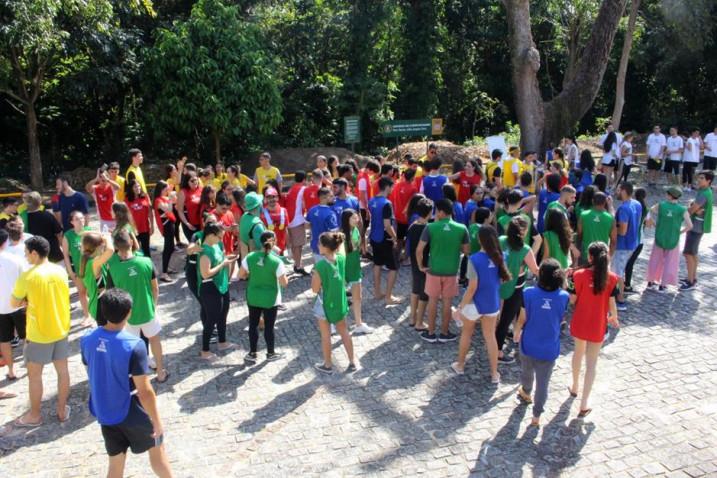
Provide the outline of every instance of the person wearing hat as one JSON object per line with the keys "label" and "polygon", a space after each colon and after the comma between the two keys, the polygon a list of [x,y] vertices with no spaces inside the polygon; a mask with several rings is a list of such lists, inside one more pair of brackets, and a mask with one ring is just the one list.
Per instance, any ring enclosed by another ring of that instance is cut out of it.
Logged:
{"label": "person wearing hat", "polygon": [[286,248],[288,220],[288,213],[286,209],[279,204],[279,193],[274,187],[268,187],[265,192],[266,205],[263,209],[261,218],[268,230],[274,232],[276,239],[276,246],[279,250],[279,255],[283,257]]}
{"label": "person wearing hat", "polygon": [[239,227],[241,257],[246,257],[249,252],[262,249],[260,237],[267,230],[260,218],[263,201],[263,195],[252,192],[246,195],[244,201],[244,213],[240,221],[240,229]]}
{"label": "person wearing hat", "polygon": [[692,222],[687,207],[678,203],[683,190],[677,186],[671,186],[666,189],[667,199],[652,207],[646,219],[646,225],[650,227],[655,226],[655,242],[649,259],[647,275],[648,289],[654,290],[659,281],[657,291],[662,292],[666,291],[667,286],[676,286],[678,282],[678,273],[680,257],[679,245],[680,235],[692,229]]}

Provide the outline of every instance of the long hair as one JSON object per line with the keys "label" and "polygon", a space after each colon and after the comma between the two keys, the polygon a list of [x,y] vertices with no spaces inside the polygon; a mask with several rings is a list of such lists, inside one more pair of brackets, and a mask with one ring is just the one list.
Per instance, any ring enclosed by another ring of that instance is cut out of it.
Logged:
{"label": "long hair", "polygon": [[421,199],[426,199],[427,197],[420,193],[416,193],[418,194],[413,195],[409,201],[408,207],[407,210],[407,218],[410,218],[415,212],[416,214],[416,208]]}
{"label": "long hair", "polygon": [[593,185],[601,192],[605,192],[607,189],[608,180],[607,176],[603,173],[598,173],[595,177],[593,181]]}
{"label": "long hair", "polygon": [[124,203],[120,202],[116,202],[112,204],[112,211],[114,215],[116,223],[115,230],[120,230],[127,225],[131,225],[131,219],[130,212],[128,206]]}
{"label": "long hair", "polygon": [[568,220],[562,212],[556,209],[548,209],[546,214],[545,223],[545,231],[551,231],[555,233],[559,240],[560,247],[564,254],[568,254],[570,248],[572,233]]}
{"label": "long hair", "polygon": [[346,239],[346,244],[345,246],[347,254],[354,251],[354,245],[352,241],[352,227],[350,221],[353,215],[358,213],[354,210],[349,208],[343,210],[341,216],[341,229]]}
{"label": "long hair", "polygon": [[262,246],[265,257],[270,253],[274,245],[275,235],[273,231],[265,231],[260,237],[260,242]]}
{"label": "long hair", "polygon": [[523,234],[528,227],[528,222],[522,217],[516,216],[512,218],[507,227],[506,233],[508,246],[514,251],[518,251],[522,249],[524,242]]}
{"label": "long hair", "polygon": [[597,241],[590,244],[588,248],[588,254],[591,260],[591,266],[593,270],[593,292],[596,294],[600,294],[605,288],[607,284],[608,272],[608,246],[603,242]]}
{"label": "long hair", "polygon": [[86,266],[88,261],[92,257],[103,242],[103,239],[100,233],[91,231],[85,233],[82,237],[81,245],[82,249],[82,253],[79,272],[79,277],[84,278],[86,271]]}
{"label": "long hair", "polygon": [[328,231],[322,233],[319,237],[319,243],[328,249],[333,252],[337,251],[341,245],[344,241],[344,235],[342,232],[332,231]]}
{"label": "long hair", "polygon": [[642,221],[647,215],[649,211],[646,200],[647,191],[643,188],[636,188],[634,194],[634,199],[640,203],[642,207],[642,212],[641,217]]}
{"label": "long hair", "polygon": [[612,148],[613,144],[617,143],[617,136],[615,132],[612,132],[608,133],[606,138],[603,144],[603,151],[606,153],[610,152]]}
{"label": "long hair", "polygon": [[593,203],[593,198],[598,189],[593,185],[591,185],[586,187],[583,191],[580,196],[579,207],[580,205],[581,210],[587,210],[591,208]]}
{"label": "long hair", "polygon": [[478,237],[481,246],[483,250],[489,257],[494,264],[499,270],[499,274],[502,281],[508,281],[511,279],[511,275],[505,263],[502,250],[501,250],[497,232],[494,227],[487,225],[479,228]]}
{"label": "long hair", "polygon": [[190,170],[186,167],[190,165],[185,165],[185,171],[182,176],[180,184],[180,188],[188,190],[190,187],[190,183],[191,179],[197,178],[197,176],[196,171]]}
{"label": "long hair", "polygon": [[145,191],[141,189],[139,194],[135,194],[134,187],[139,182],[133,178],[127,182],[126,187],[126,195],[127,201],[132,202],[136,200],[137,198],[141,198],[146,197]]}
{"label": "long hair", "polygon": [[165,181],[162,180],[158,181],[154,189],[153,194],[153,201],[156,201],[157,198],[161,197],[164,190],[168,187],[168,183]]}
{"label": "long hair", "polygon": [[200,205],[204,206],[208,209],[215,207],[216,203],[216,198],[211,200],[210,195],[212,192],[216,192],[212,185],[206,185],[202,190],[200,198]]}
{"label": "long hair", "polygon": [[588,171],[592,173],[595,168],[595,162],[590,151],[586,149],[581,152],[580,157],[580,169],[584,171]]}

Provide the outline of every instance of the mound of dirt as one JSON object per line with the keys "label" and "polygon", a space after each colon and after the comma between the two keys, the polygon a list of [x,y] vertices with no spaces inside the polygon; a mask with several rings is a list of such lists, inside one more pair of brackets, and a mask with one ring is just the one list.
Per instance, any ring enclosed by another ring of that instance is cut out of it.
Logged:
{"label": "mound of dirt", "polygon": [[[434,141],[431,143],[436,145],[438,149],[438,158],[445,164],[449,164],[456,160],[460,160],[465,161],[469,159],[481,158],[483,162],[489,157],[489,153],[485,145],[477,146],[466,146],[458,145],[448,141]],[[411,154],[413,158],[418,159],[426,154],[428,142],[412,142],[402,144],[390,151],[387,157],[390,162],[400,162],[407,154]]]}

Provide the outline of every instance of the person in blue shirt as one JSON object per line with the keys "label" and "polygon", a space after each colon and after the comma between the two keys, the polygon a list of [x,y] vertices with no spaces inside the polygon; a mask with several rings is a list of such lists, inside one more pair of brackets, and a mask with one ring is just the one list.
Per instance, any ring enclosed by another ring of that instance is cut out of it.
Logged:
{"label": "person in blue shirt", "polygon": [[536,226],[537,229],[540,234],[544,233],[545,229],[544,224],[544,216],[549,204],[560,199],[560,177],[557,175],[551,174],[546,176],[545,183],[546,188],[540,190],[538,197],[538,214]]}
{"label": "person in blue shirt", "polygon": [[428,176],[424,176],[421,185],[420,191],[435,203],[444,198],[442,186],[448,182],[447,176],[440,174],[441,161],[436,158],[428,163],[429,172]]}
{"label": "person in blue shirt", "polygon": [[[369,239],[372,250],[374,266],[373,270],[374,280],[374,300],[385,300],[387,305],[395,305],[404,299],[392,295],[398,272],[398,241],[395,216],[392,205],[388,198],[391,194],[394,183],[392,179],[383,176],[378,182],[379,192],[369,201],[370,223]],[[382,291],[381,282],[381,270],[384,265],[388,270],[387,283],[385,292]]]}
{"label": "person in blue shirt", "polygon": [[335,231],[339,229],[338,220],[334,211],[331,206],[334,200],[332,190],[326,187],[321,187],[318,192],[319,204],[313,207],[307,212],[306,219],[310,224],[311,228],[311,238],[310,245],[314,258],[315,264],[321,260],[318,243],[319,236],[324,232],[331,231]]}
{"label": "person in blue shirt", "polygon": [[465,215],[463,206],[457,199],[457,194],[455,188],[452,184],[448,183],[443,185],[442,190],[444,198],[451,200],[453,203],[453,220],[460,223],[465,224]]}
{"label": "person in blue shirt", "polygon": [[618,197],[622,202],[618,208],[616,213],[617,233],[616,250],[611,262],[611,270],[619,277],[618,286],[618,295],[616,299],[617,307],[618,312],[627,310],[627,306],[624,298],[624,283],[626,267],[633,253],[640,243],[640,236],[639,232],[641,224],[642,212],[642,204],[633,198],[633,192],[634,188],[632,182],[624,182],[619,185]]}
{"label": "person in blue shirt", "polygon": [[172,472],[163,443],[163,427],[157,406],[155,393],[149,379],[150,374],[146,348],[141,339],[122,330],[131,314],[132,298],[128,293],[118,288],[110,288],[99,298],[99,306],[106,324],[90,331],[81,338],[81,358],[87,369],[90,393],[89,404],[90,411],[100,424],[109,460],[108,476],[123,476],[128,448],[135,454],[148,452],[151,466],[156,476],[171,477]]}
{"label": "person in blue shirt", "polygon": [[58,202],[53,204],[53,213],[59,213],[64,232],[66,232],[73,228],[70,222],[72,211],[79,211],[83,213],[85,226],[89,226],[89,211],[88,202],[86,196],[72,188],[67,177],[59,177],[56,181],[56,187],[58,195]]}
{"label": "person in blue shirt", "polygon": [[349,184],[347,180],[343,178],[338,178],[333,180],[333,192],[335,199],[332,206],[337,218],[337,222],[341,223],[342,212],[347,209],[351,209],[355,211],[359,211],[359,204],[358,199],[347,192],[348,190]]}
{"label": "person in blue shirt", "polygon": [[[565,274],[556,260],[549,257],[540,264],[537,287],[529,287],[523,291],[523,304],[518,321],[514,330],[514,341],[520,344],[521,364],[521,386],[518,390],[518,398],[525,404],[533,403],[533,414],[531,425],[537,427],[546,402],[549,383],[553,368],[560,351],[560,325],[569,303],[569,293],[563,289],[565,282]],[[535,383],[534,399],[530,397]]]}

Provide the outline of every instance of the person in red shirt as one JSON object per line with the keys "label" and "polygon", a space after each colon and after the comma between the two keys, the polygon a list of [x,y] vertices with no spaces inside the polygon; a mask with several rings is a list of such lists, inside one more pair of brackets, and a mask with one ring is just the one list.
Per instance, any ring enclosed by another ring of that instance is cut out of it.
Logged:
{"label": "person in red shirt", "polygon": [[364,256],[367,256],[366,237],[366,229],[370,223],[370,216],[368,210],[368,201],[373,197],[375,192],[373,188],[373,178],[379,175],[381,168],[380,164],[374,160],[369,160],[363,169],[358,172],[356,183],[356,188],[358,192],[358,197],[360,209],[361,221],[363,225],[361,233],[361,250]]}
{"label": "person in red shirt", "polygon": [[200,212],[199,208],[200,204],[202,189],[199,185],[199,181],[195,171],[187,170],[187,173],[182,177],[181,188],[177,198],[177,210],[184,234],[190,240],[194,233],[201,229],[200,220]]}
{"label": "person in red shirt", "polygon": [[230,209],[238,225],[244,212],[242,207],[245,195],[246,195],[245,191],[241,188],[235,187],[232,191],[231,196],[232,204]]}
{"label": "person in red shirt", "polygon": [[268,230],[274,232],[276,239],[275,245],[279,250],[282,257],[286,248],[288,224],[289,224],[289,216],[287,210],[279,205],[278,200],[278,191],[274,188],[268,188],[264,196],[266,204],[262,211],[261,218],[266,225]]}
{"label": "person in red shirt", "polygon": [[463,170],[449,177],[450,180],[458,183],[458,201],[465,205],[470,198],[472,185],[480,185],[482,181],[482,177],[480,173],[480,169],[477,161],[473,159],[466,160]]}
{"label": "person in red shirt", "polygon": [[142,188],[141,184],[136,179],[129,179],[125,201],[130,211],[135,227],[137,240],[139,241],[141,249],[145,257],[151,258],[150,249],[150,238],[154,231],[154,223],[151,212],[152,208],[149,198]]}
{"label": "person in red shirt", "polygon": [[[225,193],[220,193],[216,195],[216,205],[213,211],[217,221],[223,227],[224,233],[222,237],[222,241],[224,248],[225,255],[229,256],[234,254],[238,233],[238,225],[234,216],[231,210],[232,202],[230,198]],[[234,267],[234,263],[230,268],[229,278],[233,277]]]}
{"label": "person in red shirt", "polygon": [[615,299],[617,291],[618,276],[609,271],[609,255],[608,246],[602,242],[594,242],[588,246],[588,266],[573,273],[574,290],[571,292],[570,301],[575,307],[569,330],[575,341],[572,363],[572,385],[569,389],[570,396],[577,397],[579,389],[579,381],[583,357],[585,357],[586,367],[579,414],[580,418],[587,416],[591,411],[588,405],[589,397],[596,374],[596,368],[599,352],[607,332],[608,323],[619,328],[616,303]]}
{"label": "person in red shirt", "polygon": [[153,203],[156,223],[159,231],[162,235],[164,240],[164,244],[162,254],[162,273],[158,279],[164,282],[172,282],[172,278],[169,275],[169,264],[175,248],[175,237],[176,217],[173,211],[174,206],[169,193],[173,191],[173,187],[165,181],[159,180],[154,188],[154,199]]}
{"label": "person in red shirt", "polygon": [[204,218],[205,214],[213,214],[216,207],[217,190],[211,185],[207,185],[202,188],[200,198],[199,211],[199,215],[200,225],[202,229],[204,226]]}
{"label": "person in red shirt", "polygon": [[321,170],[317,169],[312,171],[311,180],[311,185],[308,186],[304,192],[304,197],[305,209],[308,211],[313,207],[319,204],[318,192],[323,182],[323,174]]}
{"label": "person in red shirt", "polygon": [[305,217],[307,210],[305,202],[305,195],[307,188],[305,184],[306,173],[303,170],[295,171],[294,182],[286,196],[286,207],[288,215],[288,239],[291,250],[291,256],[294,262],[294,273],[304,276],[310,275],[306,270],[301,267],[302,249],[306,242],[306,222]]}
{"label": "person in red shirt", "polygon": [[393,189],[390,200],[394,208],[394,212],[397,224],[397,236],[399,240],[399,251],[403,248],[404,243],[409,226],[409,222],[407,212],[408,205],[412,197],[418,192],[413,181],[415,174],[415,170],[411,169],[404,170],[401,178]]}
{"label": "person in red shirt", "polygon": [[386,177],[392,179],[395,184],[396,180],[394,177],[394,166],[391,164],[383,164],[380,169],[380,176],[374,178],[372,185],[372,190],[374,194],[379,191],[378,182],[381,177]]}
{"label": "person in red shirt", "polygon": [[112,211],[112,205],[115,201],[116,193],[120,189],[120,185],[116,182],[111,180],[105,169],[101,168],[97,170],[97,176],[87,183],[85,187],[86,191],[94,197],[100,220],[100,227],[102,232],[111,232],[114,228],[116,224]]}

